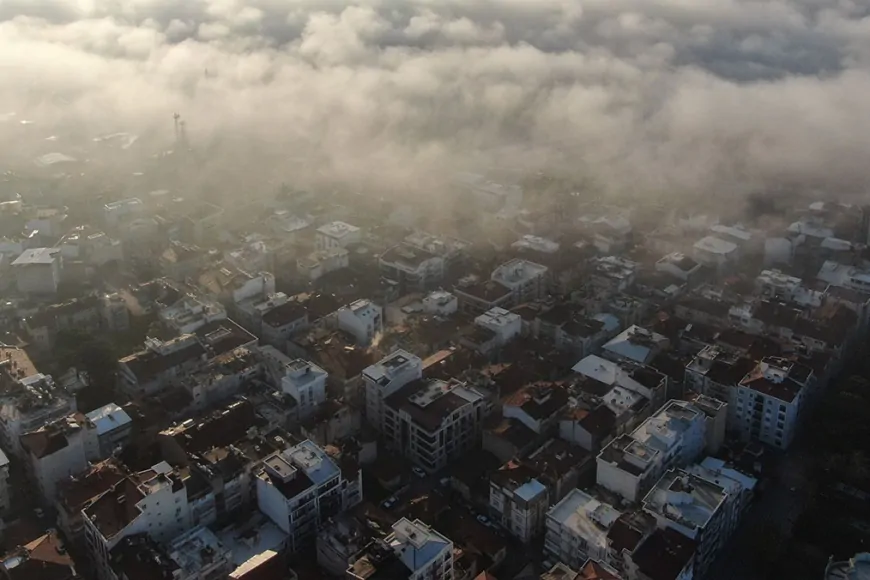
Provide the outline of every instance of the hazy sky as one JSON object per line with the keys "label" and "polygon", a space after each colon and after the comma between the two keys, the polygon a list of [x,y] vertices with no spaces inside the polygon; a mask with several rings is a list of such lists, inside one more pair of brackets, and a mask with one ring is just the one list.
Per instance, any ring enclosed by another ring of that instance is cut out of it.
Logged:
{"label": "hazy sky", "polygon": [[[16,112],[15,120],[0,125],[1,133],[22,119],[33,119],[29,141],[15,141],[14,153],[62,151],[71,138],[125,130],[170,140],[173,111],[186,118],[192,140],[219,159],[275,175],[292,172],[281,161],[316,157],[326,171],[348,178],[365,173],[393,184],[423,183],[450,170],[480,163],[508,167],[548,168],[594,175],[619,188],[722,194],[743,183],[807,183],[836,190],[870,190],[870,2],[863,0],[367,0],[0,0],[0,114]],[[61,131],[58,142],[43,142],[52,131]]]}

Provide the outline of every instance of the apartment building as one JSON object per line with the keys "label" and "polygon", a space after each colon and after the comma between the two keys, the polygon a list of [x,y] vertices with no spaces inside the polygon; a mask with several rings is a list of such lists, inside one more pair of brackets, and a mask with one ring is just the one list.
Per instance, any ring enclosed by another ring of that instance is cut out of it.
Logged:
{"label": "apartment building", "polygon": [[351,506],[352,502],[361,501],[361,471],[357,470],[351,478],[345,479],[340,468],[322,449],[307,439],[295,446],[274,453],[265,458],[255,480],[258,508],[289,536],[289,547],[292,552],[297,552],[306,546],[312,545],[316,534],[323,523]]}
{"label": "apartment building", "polygon": [[510,463],[490,475],[489,515],[497,523],[521,541],[527,544],[543,531],[549,504],[549,495],[547,487],[536,478],[537,473],[526,466]]}
{"label": "apartment building", "polygon": [[509,290],[512,304],[519,304],[536,300],[542,298],[547,294],[549,270],[546,266],[529,261],[517,258],[504,263],[495,268],[491,275],[491,281],[498,283]]}
{"label": "apartment building", "polygon": [[484,396],[478,391],[455,380],[419,379],[405,385],[384,400],[382,432],[389,447],[401,453],[428,472],[432,473],[442,468],[474,447],[479,441],[486,403]]}
{"label": "apartment building", "polygon": [[216,512],[208,506],[214,505],[214,495],[209,487],[194,486],[189,476],[185,477],[165,462],[160,462],[148,470],[127,476],[102,494],[83,509],[82,516],[87,547],[100,579],[112,580],[111,550],[128,536],[145,533],[156,542],[165,542],[196,525],[213,523]]}
{"label": "apartment building", "polygon": [[316,228],[315,245],[318,251],[341,248],[345,248],[350,245],[362,242],[362,233],[360,228],[341,221],[334,221]]}
{"label": "apartment building", "polygon": [[561,562],[574,569],[579,569],[590,558],[606,562],[611,559],[609,555],[608,532],[623,514],[611,506],[578,489],[574,489],[547,512],[544,551],[545,556],[552,561]]}
{"label": "apartment building", "polygon": [[693,568],[695,576],[701,578],[705,575],[726,541],[734,529],[736,522],[728,505],[728,493],[722,486],[682,470],[673,469],[664,474],[643,500],[643,509],[657,520],[657,527],[672,529],[695,541],[697,545],[694,558]]}
{"label": "apartment building", "polygon": [[680,400],[671,400],[643,423],[629,435],[621,435],[606,446],[597,457],[597,484],[632,502],[638,501],[662,474],[666,470],[672,467],[683,467],[696,460],[706,447],[706,415],[690,404]]}
{"label": "apartment building", "polygon": [[281,379],[281,390],[292,397],[297,402],[297,416],[301,421],[313,415],[318,406],[326,401],[326,390],[327,372],[315,364],[304,360],[298,359],[284,365],[284,375]]}
{"label": "apartment building", "polygon": [[399,349],[388,355],[376,363],[365,368],[362,372],[363,381],[365,389],[366,415],[368,422],[376,429],[382,432],[385,399],[410,382],[422,378],[422,359],[406,351]]}
{"label": "apartment building", "polygon": [[392,532],[382,540],[376,540],[366,548],[357,560],[350,564],[346,572],[346,577],[353,580],[365,580],[377,578],[401,578],[411,580],[454,580],[454,546],[451,540],[419,520],[410,520],[403,518],[392,525]]}
{"label": "apartment building", "polygon": [[387,283],[396,285],[407,291],[422,291],[434,288],[443,280],[445,269],[445,261],[443,257],[413,246],[403,243],[388,250],[379,257],[379,265],[382,277]]}
{"label": "apartment building", "polygon": [[362,346],[369,346],[383,331],[384,324],[383,309],[376,304],[369,300],[361,299],[341,308],[337,312],[337,318],[338,328],[346,332],[355,338],[358,344]]}
{"label": "apartment building", "polygon": [[75,410],[75,399],[66,392],[49,376],[38,372],[23,349],[12,347],[1,347],[0,352],[0,444],[6,452],[16,456],[22,456],[20,437],[23,433],[35,430],[48,423],[66,416]]}
{"label": "apartment building", "polygon": [[687,387],[694,391],[721,401],[731,403],[734,398],[734,392],[738,383],[754,368],[755,362],[751,359],[727,349],[717,346],[705,346],[686,367],[684,382]]}
{"label": "apartment building", "polygon": [[0,516],[5,515],[9,510],[11,506],[11,500],[9,484],[9,469],[10,463],[8,458],[4,452],[0,449]]}
{"label": "apartment building", "polygon": [[809,391],[814,380],[813,370],[808,367],[790,360],[773,357],[766,357],[738,383],[732,393],[729,417],[732,430],[744,441],[758,441],[782,449],[788,448],[796,434]]}
{"label": "apartment building", "polygon": [[15,277],[18,291],[27,295],[43,296],[55,294],[60,283],[63,260],[60,248],[33,248],[26,250],[11,263],[12,271]]}

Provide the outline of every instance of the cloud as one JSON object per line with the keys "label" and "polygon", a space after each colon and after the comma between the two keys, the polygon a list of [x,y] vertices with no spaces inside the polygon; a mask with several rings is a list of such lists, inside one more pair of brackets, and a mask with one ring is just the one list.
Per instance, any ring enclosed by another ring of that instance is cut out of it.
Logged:
{"label": "cloud", "polygon": [[[806,185],[842,194],[866,192],[870,174],[870,5],[860,1],[782,0],[358,0],[352,3],[336,0],[6,0],[0,4],[0,111],[37,121],[16,137],[15,146],[0,150],[0,166],[10,166],[47,151],[46,135],[61,135],[56,147],[118,130],[143,134],[142,144],[156,149],[172,141],[174,111],[181,113],[203,162],[187,177],[228,197],[276,180],[324,178],[404,192],[435,192],[450,172],[486,165],[548,171],[596,180],[609,190],[687,195],[708,202],[751,188]],[[126,171],[142,159],[119,165]]]}

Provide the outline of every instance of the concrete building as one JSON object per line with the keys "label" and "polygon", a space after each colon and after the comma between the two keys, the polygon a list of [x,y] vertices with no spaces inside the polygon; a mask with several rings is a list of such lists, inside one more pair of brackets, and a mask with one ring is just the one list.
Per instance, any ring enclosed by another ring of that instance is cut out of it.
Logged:
{"label": "concrete building", "polygon": [[365,389],[366,409],[366,416],[370,425],[379,431],[383,429],[385,399],[407,384],[422,377],[422,360],[417,356],[400,349],[390,354],[375,364],[363,369],[362,376]]}
{"label": "concrete building", "polygon": [[720,271],[730,264],[734,264],[739,259],[740,255],[739,247],[736,243],[722,239],[715,236],[706,236],[694,244],[693,249],[693,256],[695,260],[716,270]]}
{"label": "concrete building", "polygon": [[20,439],[22,448],[25,453],[25,466],[30,479],[35,483],[45,505],[51,505],[56,498],[57,486],[60,482],[87,470],[89,460],[99,459],[99,449],[95,429],[87,420],[78,420],[74,414],[30,432],[23,434]]}
{"label": "concrete building", "polygon": [[671,467],[684,467],[698,458],[706,447],[706,415],[685,401],[671,400],[629,435],[622,435],[609,443],[597,457],[597,484],[632,502],[638,501],[662,474]]}
{"label": "concrete building", "polygon": [[441,290],[436,290],[424,297],[422,301],[423,311],[432,315],[446,317],[455,313],[458,309],[458,299],[454,294]]}
{"label": "concrete building", "polygon": [[801,419],[814,376],[811,368],[790,360],[772,357],[768,357],[763,359],[743,378],[732,392],[732,397],[729,403],[729,418],[732,430],[744,441],[758,441],[785,450],[794,439]]}
{"label": "concrete building", "polygon": [[590,558],[603,561],[608,561],[608,532],[623,514],[611,506],[596,499],[587,493],[575,488],[547,512],[544,555],[552,561],[561,562],[574,569],[578,569]]}
{"label": "concrete building", "polygon": [[537,479],[534,471],[521,465],[510,463],[508,465],[490,474],[489,516],[498,524],[524,543],[529,543],[544,530],[547,511],[549,506],[549,495],[547,487]]}
{"label": "concrete building", "polygon": [[292,397],[297,403],[298,416],[300,420],[306,419],[314,414],[318,406],[326,401],[326,390],[327,372],[320,367],[308,361],[297,359],[285,365],[284,370],[285,374],[281,379],[281,390]]}
{"label": "concrete building", "polygon": [[84,508],[82,515],[87,546],[99,578],[109,580],[113,579],[110,553],[122,540],[133,535],[146,533],[153,541],[165,542],[196,525],[208,525],[214,521],[215,510],[204,509],[214,504],[214,495],[210,488],[200,489],[188,486],[190,477],[186,479],[165,462],[160,462],[150,469],[126,477]]}
{"label": "concrete building", "polygon": [[106,458],[110,456],[116,451],[124,447],[129,441],[131,437],[133,424],[131,419],[127,413],[115,403],[110,403],[85,414],[86,419],[92,424],[96,434],[100,458]]}
{"label": "concrete building", "polygon": [[433,473],[475,447],[479,441],[486,401],[483,395],[455,380],[422,379],[408,383],[386,398],[383,407],[384,411],[381,429],[389,447],[401,453],[428,472]]}
{"label": "concrete building", "polygon": [[337,311],[338,328],[355,337],[360,346],[369,346],[375,338],[383,332],[383,309],[371,301],[362,299],[341,308]]}
{"label": "concrete building", "polygon": [[[664,404],[667,398],[667,377],[652,368],[640,365],[623,359],[618,363],[595,355],[588,355],[571,368],[574,372],[598,382],[647,399],[654,409]],[[619,400],[605,394],[605,399],[617,415],[621,415]],[[637,415],[640,408],[638,400],[631,397],[634,406],[633,413]],[[616,391],[614,395],[620,392]]]}
{"label": "concrete building", "polygon": [[122,222],[133,218],[140,214],[144,208],[143,202],[138,198],[129,198],[108,203],[104,205],[104,215],[106,222],[110,225],[115,226]]}
{"label": "concrete building", "polygon": [[522,317],[516,314],[502,308],[494,308],[475,318],[475,324],[480,327],[489,330],[495,335],[495,339],[498,346],[503,346],[522,333]]}
{"label": "concrete building", "polygon": [[317,532],[323,523],[351,506],[348,501],[361,501],[361,471],[357,471],[351,479],[345,479],[337,464],[318,446],[307,440],[295,446],[272,454],[265,458],[261,468],[256,474],[256,489],[259,509],[271,519],[279,529],[288,534],[289,549],[293,552],[297,552],[314,541]]}
{"label": "concrete building", "polygon": [[678,532],[695,541],[698,547],[695,552],[693,569],[696,577],[703,577],[727,540],[734,528],[735,521],[730,516],[731,512],[727,505],[728,493],[723,487],[712,482],[681,470],[671,470],[664,474],[643,500],[644,510],[655,518],[659,528],[668,528]]}
{"label": "concrete building", "polygon": [[407,244],[400,244],[384,252],[379,259],[379,265],[382,277],[387,283],[395,285],[407,292],[418,291],[424,291],[438,286],[443,279],[445,270],[445,263],[444,258],[421,249],[413,247]]}
{"label": "concrete building", "polygon": [[606,357],[616,361],[626,361],[641,364],[647,364],[659,354],[669,348],[670,343],[667,337],[633,324],[604,345],[602,354]]}
{"label": "concrete building", "polygon": [[61,273],[63,261],[61,250],[57,248],[35,248],[26,250],[10,264],[15,277],[18,291],[24,294],[37,296],[46,295],[52,295],[56,293],[61,279]]}
{"label": "concrete building", "polygon": [[23,456],[19,437],[24,433],[36,430],[42,426],[66,416],[75,410],[75,399],[67,393],[49,376],[38,373],[29,358],[23,350],[15,347],[0,347],[0,407],[0,443],[5,451],[16,456]]}
{"label": "concrete building", "polygon": [[547,267],[536,263],[521,259],[513,259],[498,266],[491,274],[491,281],[501,284],[510,291],[513,305],[536,300],[544,297],[547,291],[549,271]]}
{"label": "concrete building", "polygon": [[332,247],[328,249],[319,250],[297,260],[297,271],[304,278],[312,282],[331,272],[349,267],[349,252],[345,249],[341,247]]}
{"label": "concrete building", "polygon": [[[703,348],[686,367],[684,382],[687,387],[694,391],[718,400],[732,404],[736,397],[735,392],[737,385],[754,367],[756,363],[751,359],[718,346],[708,346]],[[733,413],[733,409],[729,409],[729,413]]]}
{"label": "concrete building", "polygon": [[622,257],[610,255],[593,258],[589,262],[590,269],[589,278],[592,287],[607,292],[622,292],[628,289],[635,281],[639,267],[637,263]]}
{"label": "concrete building", "polygon": [[316,233],[315,244],[317,250],[327,250],[337,248],[346,248],[348,245],[360,243],[362,239],[362,233],[360,228],[340,221],[333,221],[317,228]]}
{"label": "concrete building", "polygon": [[235,568],[232,561],[232,551],[223,545],[215,534],[204,526],[198,526],[175,537],[167,544],[166,549],[169,557],[177,567],[177,573],[172,580],[206,580],[216,578],[223,578]]}
{"label": "concrete building", "polygon": [[625,567],[629,580],[692,580],[696,577],[694,573],[696,542],[680,532],[670,528],[658,528],[646,537],[631,553],[626,555]]}
{"label": "concrete building", "polygon": [[358,559],[347,568],[346,577],[353,580],[366,580],[378,578],[401,578],[411,580],[454,580],[454,546],[452,541],[419,520],[410,520],[403,518],[392,525],[392,533],[382,540],[377,540],[368,546]]}
{"label": "concrete building", "polygon": [[152,394],[162,389],[171,381],[204,365],[208,354],[206,349],[195,334],[187,334],[167,341],[151,338],[146,339],[144,350],[125,357],[119,360],[119,387],[131,394],[138,395]]}
{"label": "concrete building", "polygon": [[227,311],[220,303],[191,295],[187,295],[177,302],[161,310],[158,314],[159,320],[178,335],[190,334],[210,323],[227,319]]}
{"label": "concrete building", "polygon": [[663,272],[684,281],[688,281],[694,278],[701,269],[701,264],[682,253],[670,253],[657,261],[655,267],[656,271]]}
{"label": "concrete building", "polygon": [[343,515],[336,518],[329,525],[325,525],[317,535],[317,565],[333,577],[344,577],[348,567],[366,546],[369,536],[368,530],[364,529],[356,519],[347,515]]}

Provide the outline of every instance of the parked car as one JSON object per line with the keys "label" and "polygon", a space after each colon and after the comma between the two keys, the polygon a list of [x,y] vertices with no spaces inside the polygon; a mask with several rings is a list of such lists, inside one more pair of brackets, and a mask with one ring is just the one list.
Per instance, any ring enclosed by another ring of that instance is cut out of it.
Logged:
{"label": "parked car", "polygon": [[395,497],[391,496],[385,500],[381,503],[381,507],[386,510],[390,509],[395,505],[396,501],[397,501]]}
{"label": "parked car", "polygon": [[477,521],[484,525],[489,526],[490,523],[487,517],[483,515],[477,515],[476,517]]}
{"label": "parked car", "polygon": [[419,478],[425,478],[427,475],[427,473],[419,467],[415,466],[413,467],[412,468],[412,472]]}

